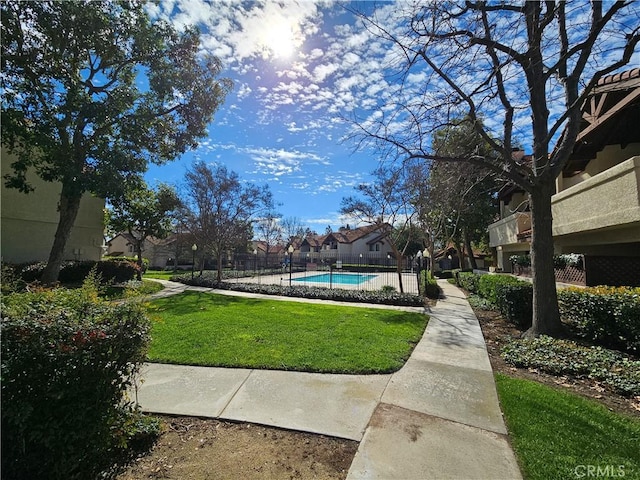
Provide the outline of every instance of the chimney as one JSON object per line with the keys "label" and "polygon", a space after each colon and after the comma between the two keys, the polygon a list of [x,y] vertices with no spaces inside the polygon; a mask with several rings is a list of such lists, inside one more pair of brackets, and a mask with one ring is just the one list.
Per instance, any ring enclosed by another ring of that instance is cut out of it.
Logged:
{"label": "chimney", "polygon": [[515,147],[513,148],[512,149],[512,159],[516,161],[520,161],[524,158],[525,154],[525,151],[520,147]]}

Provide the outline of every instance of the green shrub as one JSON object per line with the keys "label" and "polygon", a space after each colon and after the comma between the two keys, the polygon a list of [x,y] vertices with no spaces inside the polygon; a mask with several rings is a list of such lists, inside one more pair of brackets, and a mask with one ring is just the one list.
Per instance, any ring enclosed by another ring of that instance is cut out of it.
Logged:
{"label": "green shrub", "polygon": [[616,287],[593,287],[584,289],[576,288],[570,288],[559,290],[558,294],[560,311],[563,320],[576,328],[579,334],[588,339],[601,345],[634,353],[640,352],[640,288]]}
{"label": "green shrub", "polygon": [[512,255],[508,258],[512,264],[517,265],[523,267],[530,267],[531,265],[531,260],[530,255],[526,254],[522,254],[524,255]]}
{"label": "green shrub", "polygon": [[24,291],[27,283],[22,279],[14,266],[2,263],[1,270],[0,288],[3,295]]}
{"label": "green shrub", "polygon": [[472,293],[477,293],[479,284],[480,275],[470,272],[466,272],[460,271],[457,276],[457,284],[462,288]]}
{"label": "green shrub", "polygon": [[395,292],[396,290],[396,288],[394,286],[390,285],[384,285],[381,289],[382,292]]}
{"label": "green shrub", "polygon": [[431,274],[430,270],[422,270],[420,273],[420,290],[427,298],[436,299],[440,297],[441,291],[440,287],[438,286],[437,281]]}
{"label": "green shrub", "polygon": [[486,274],[479,277],[478,284],[477,293],[491,303],[495,305],[497,304],[497,293],[496,288],[498,285],[515,284],[521,282],[514,277],[507,275],[498,275]]}
{"label": "green shrub", "polygon": [[496,299],[495,304],[501,313],[508,320],[522,328],[528,328],[531,326],[533,311],[533,285],[528,282],[520,281],[516,283],[497,284],[495,287]]}
{"label": "green shrub", "polygon": [[[62,284],[81,284],[95,266],[97,272],[106,282],[121,283],[129,281],[135,278],[139,268],[135,262],[119,257],[114,257],[116,258],[97,262],[93,261],[77,261],[63,262],[58,279]],[[31,283],[39,280],[46,266],[46,262],[38,262],[17,267],[21,278],[24,282]]]}
{"label": "green shrub", "polygon": [[1,342],[2,412],[2,477],[17,479],[37,478],[70,479],[95,478],[111,465],[113,456],[138,434],[135,407],[125,394],[146,355],[150,325],[141,305],[133,303],[113,304],[99,300],[95,274],[91,276],[82,288],[72,290],[62,289],[7,295],[2,298]]}
{"label": "green shrub", "polygon": [[538,369],[545,372],[556,375],[568,375],[578,378],[592,378],[621,394],[631,396],[640,395],[640,362],[620,353],[600,347],[585,347],[570,341],[556,339],[546,336],[541,336],[534,339],[521,339],[512,341],[503,348],[502,355],[506,362],[517,367]]}

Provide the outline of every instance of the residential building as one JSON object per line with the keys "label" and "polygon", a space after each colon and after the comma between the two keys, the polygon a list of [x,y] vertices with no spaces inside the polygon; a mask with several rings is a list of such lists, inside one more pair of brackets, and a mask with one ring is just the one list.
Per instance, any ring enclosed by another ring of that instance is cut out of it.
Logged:
{"label": "residential building", "polygon": [[[34,173],[28,172],[26,177],[35,190],[27,194],[6,187],[3,180],[1,188],[1,251],[2,261],[9,263],[21,263],[43,261],[48,259],[59,220],[58,207],[61,189],[61,184],[54,182],[45,182]],[[86,193],[82,198],[79,211],[64,251],[64,260],[100,260],[103,250],[104,212],[105,200]],[[8,173],[15,158],[2,146],[1,155],[2,174]]]}
{"label": "residential building", "polygon": [[[156,268],[174,267],[176,264],[174,259],[178,258],[178,265],[186,263],[191,263],[191,257],[192,253],[190,247],[190,237],[183,235],[179,235],[174,233],[164,239],[160,239],[153,237],[148,237],[143,243],[142,252],[142,256],[149,261],[149,267]],[[124,232],[116,235],[106,242],[107,248],[107,255],[112,256],[128,256],[132,257],[137,255],[136,248],[136,240],[131,234]]]}
{"label": "residential building", "polygon": [[359,258],[365,259],[370,263],[379,263],[393,254],[387,237],[391,226],[385,223],[384,225],[370,225],[357,228],[341,228],[336,232],[331,232],[325,235],[309,236],[301,241],[298,250],[301,256],[307,256],[315,261],[324,259],[337,258],[343,258],[350,262],[357,262]]}
{"label": "residential building", "polygon": [[[583,107],[583,118],[579,134],[568,162],[556,182],[556,192],[552,198],[553,232],[556,253],[582,253],[596,274],[591,282],[599,283],[640,285],[640,69],[636,69],[601,79]],[[500,191],[500,220],[489,226],[490,246],[496,249],[497,266],[507,272],[511,271],[510,255],[529,252],[531,237],[531,224],[527,198],[524,192],[514,186],[507,186]]]}

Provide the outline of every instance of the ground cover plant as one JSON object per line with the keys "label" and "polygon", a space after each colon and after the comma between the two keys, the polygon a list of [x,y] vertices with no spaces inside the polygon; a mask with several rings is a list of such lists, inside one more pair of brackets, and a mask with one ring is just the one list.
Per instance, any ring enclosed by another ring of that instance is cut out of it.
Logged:
{"label": "ground cover plant", "polygon": [[336,288],[301,286],[296,285],[292,286],[282,285],[227,282],[219,282],[211,272],[205,272],[202,276],[198,275],[193,278],[188,274],[173,276],[171,280],[189,285],[220,289],[240,291],[252,293],[293,297],[340,301],[356,303],[366,303],[409,306],[425,306],[425,301],[422,296],[386,290],[370,291],[340,289]]}
{"label": "ground cover plant", "polygon": [[350,373],[379,373],[395,371],[401,367],[424,332],[429,317],[419,313],[382,309],[325,305],[236,297],[197,292],[186,292],[179,295],[152,301],[148,307],[152,318],[152,340],[149,351],[149,360],[158,362],[229,367],[279,369],[319,372]]}
{"label": "ground cover plant", "polygon": [[524,477],[529,480],[546,480],[574,478],[583,478],[590,476],[611,477],[640,478],[640,451],[637,446],[640,439],[640,420],[627,415],[614,413],[596,402],[531,381],[498,374],[495,381],[512,443]]}

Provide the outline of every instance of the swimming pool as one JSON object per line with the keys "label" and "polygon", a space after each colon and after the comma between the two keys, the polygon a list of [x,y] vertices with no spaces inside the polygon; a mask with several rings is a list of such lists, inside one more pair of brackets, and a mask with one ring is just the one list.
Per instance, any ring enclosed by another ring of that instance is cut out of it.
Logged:
{"label": "swimming pool", "polygon": [[334,273],[332,274],[328,273],[323,274],[318,274],[301,278],[292,279],[296,282],[317,283],[358,285],[377,277],[377,275],[364,274]]}

